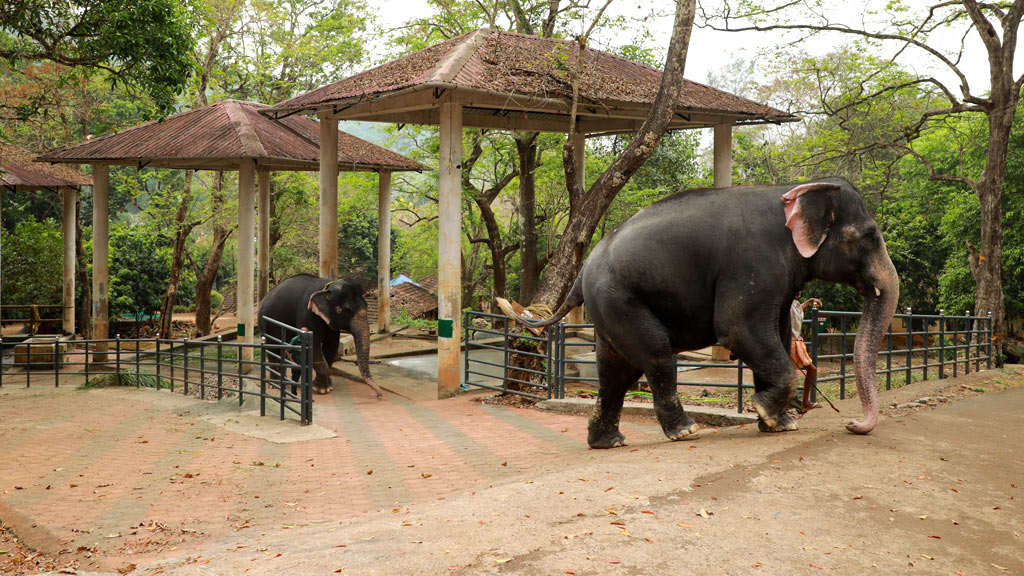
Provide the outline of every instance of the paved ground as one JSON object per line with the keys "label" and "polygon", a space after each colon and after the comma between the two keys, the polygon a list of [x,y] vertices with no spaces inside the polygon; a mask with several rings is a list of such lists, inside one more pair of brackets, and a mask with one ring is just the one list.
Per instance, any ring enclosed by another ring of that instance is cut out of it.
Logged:
{"label": "paved ground", "polygon": [[86,570],[143,574],[640,574],[687,571],[697,574],[852,574],[867,570],[887,574],[1024,574],[1023,431],[1024,388],[1004,389],[1024,381],[1024,372],[991,372],[953,381],[921,383],[883,396],[886,405],[925,396],[949,398],[978,387],[992,393],[885,418],[869,437],[847,435],[841,424],[858,410],[855,400],[839,403],[844,418],[820,409],[803,418],[800,432],[765,436],[749,426],[707,431],[691,442],[667,443],[655,423],[644,420],[623,423],[630,447],[600,452],[587,450],[583,417],[480,404],[476,394],[443,401],[414,402],[391,393],[383,402],[371,398],[365,385],[337,383],[334,394],[316,398],[316,427],[301,431],[316,438],[281,444],[255,437],[295,440],[295,425],[149,390],[75,390],[69,387],[0,388],[0,518],[29,546]]}

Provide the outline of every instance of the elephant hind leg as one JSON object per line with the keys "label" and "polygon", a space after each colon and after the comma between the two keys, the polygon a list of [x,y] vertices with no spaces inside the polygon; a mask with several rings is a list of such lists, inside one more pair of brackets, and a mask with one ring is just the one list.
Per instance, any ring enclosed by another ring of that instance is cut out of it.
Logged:
{"label": "elephant hind leg", "polygon": [[693,434],[699,430],[699,426],[685,411],[680,403],[677,391],[677,370],[674,355],[670,354],[652,362],[645,369],[648,381],[652,391],[655,413],[666,437],[674,441],[683,439]]}
{"label": "elephant hind leg", "polygon": [[599,389],[597,401],[588,423],[588,443],[591,448],[604,449],[627,445],[619,429],[619,425],[625,394],[630,385],[636,381],[642,373],[641,369],[635,366],[617,351],[603,338],[598,335],[596,346],[596,355],[599,383]]}

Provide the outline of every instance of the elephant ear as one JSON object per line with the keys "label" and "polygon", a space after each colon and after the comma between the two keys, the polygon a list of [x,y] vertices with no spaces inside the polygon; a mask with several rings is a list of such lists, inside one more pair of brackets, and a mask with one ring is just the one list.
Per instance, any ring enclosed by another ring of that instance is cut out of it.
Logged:
{"label": "elephant ear", "polygon": [[800,185],[792,189],[782,196],[786,220],[785,225],[791,230],[794,243],[802,257],[807,258],[813,257],[826,238],[830,227],[834,220],[835,196],[839,188],[837,184],[819,182]]}
{"label": "elephant ear", "polygon": [[308,309],[323,320],[328,326],[332,325],[328,314],[330,309],[328,299],[329,290],[322,290],[315,293],[309,298]]}

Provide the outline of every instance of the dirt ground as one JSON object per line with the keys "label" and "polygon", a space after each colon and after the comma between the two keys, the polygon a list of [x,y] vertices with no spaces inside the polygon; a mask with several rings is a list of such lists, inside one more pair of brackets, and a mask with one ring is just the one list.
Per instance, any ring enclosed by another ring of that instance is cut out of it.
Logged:
{"label": "dirt ground", "polygon": [[[258,524],[207,547],[201,556],[189,547],[207,536],[180,533],[177,526],[149,524],[136,527],[140,535],[178,549],[178,557],[155,564],[121,564],[119,572],[143,575],[276,574],[542,574],[613,575],[690,572],[696,574],[952,574],[1024,574],[1024,510],[1022,503],[1024,434],[1018,424],[1024,404],[1024,367],[1015,366],[954,379],[923,382],[882,394],[883,420],[869,437],[847,434],[841,424],[860,411],[857,399],[840,402],[841,418],[823,408],[802,418],[799,432],[766,436],[743,426],[704,431],[691,441],[671,443],[656,435],[627,434],[631,446],[602,452],[562,448],[546,463],[483,485],[468,483],[435,497],[425,497],[334,522],[305,526]],[[90,568],[95,550],[71,544],[44,551],[31,549],[6,529],[0,532],[0,573],[13,575],[57,571],[74,574]],[[579,435],[585,418],[561,431]],[[365,402],[364,414],[376,414],[379,405]],[[412,434],[405,439],[414,454],[418,437]],[[412,475],[425,483],[432,479],[419,469]],[[533,452],[534,457],[551,457],[547,450]],[[386,473],[378,463],[370,472]],[[421,424],[434,422],[420,413]]]}

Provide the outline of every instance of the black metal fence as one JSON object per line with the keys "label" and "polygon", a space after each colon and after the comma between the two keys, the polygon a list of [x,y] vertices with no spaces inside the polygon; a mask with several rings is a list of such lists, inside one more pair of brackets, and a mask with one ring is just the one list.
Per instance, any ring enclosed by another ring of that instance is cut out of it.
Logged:
{"label": "black metal fence", "polygon": [[[467,310],[465,321],[464,385],[493,389],[535,398],[564,398],[567,391],[582,386],[596,387],[596,361],[574,354],[572,350],[593,351],[593,342],[574,336],[591,332],[594,325],[558,323],[537,336],[505,316]],[[962,316],[914,314],[907,308],[905,313],[896,315],[887,332],[880,350],[876,374],[884,378],[886,390],[895,384],[908,384],[918,379],[953,377],[992,367],[992,316]],[[860,312],[824,311],[813,308],[804,320],[803,333],[812,359],[819,369],[816,384],[836,383],[840,399],[845,399],[847,381],[853,379],[852,356]],[[690,370],[722,368],[735,376],[714,381],[688,381],[680,376],[677,385],[736,389],[737,410],[743,411],[744,391],[753,389],[753,382],[744,380],[745,365],[740,360],[725,362],[695,361],[676,356],[676,366],[685,374]],[[816,400],[816,390],[812,389],[811,397]]]}
{"label": "black metal fence", "polygon": [[291,337],[286,343],[265,336],[259,343],[248,344],[225,341],[219,336],[214,340],[201,340],[153,338],[89,340],[67,340],[55,337],[42,337],[7,346],[0,340],[4,355],[0,378],[0,387],[11,384],[59,386],[70,381],[88,387],[115,386],[135,386],[175,392],[205,400],[221,400],[226,397],[235,397],[241,407],[246,398],[257,398],[261,415],[267,415],[267,402],[277,403],[276,410],[282,420],[291,412],[304,425],[312,423],[312,334],[282,325]]}

